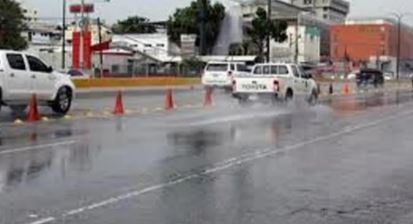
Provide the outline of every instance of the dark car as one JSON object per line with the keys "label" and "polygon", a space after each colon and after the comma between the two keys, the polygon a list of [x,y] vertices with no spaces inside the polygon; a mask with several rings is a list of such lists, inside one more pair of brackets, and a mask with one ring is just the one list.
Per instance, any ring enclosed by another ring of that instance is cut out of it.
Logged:
{"label": "dark car", "polygon": [[358,87],[362,87],[373,86],[377,88],[378,87],[382,87],[384,84],[384,74],[380,70],[374,69],[361,69],[359,73],[356,74],[356,82]]}

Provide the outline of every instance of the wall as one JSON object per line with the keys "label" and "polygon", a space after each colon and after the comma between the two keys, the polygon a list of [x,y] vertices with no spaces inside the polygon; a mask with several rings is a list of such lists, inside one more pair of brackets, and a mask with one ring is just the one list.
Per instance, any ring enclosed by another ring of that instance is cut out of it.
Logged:
{"label": "wall", "polygon": [[[298,29],[298,62],[320,62],[320,32],[317,27],[309,26],[300,26]],[[277,43],[274,41],[272,41],[271,46],[271,51],[272,61],[294,62],[296,53],[296,25],[290,25],[287,30],[288,39],[283,43]]]}
{"label": "wall", "polygon": [[333,25],[331,28],[331,57],[333,61],[343,60],[347,55],[351,61],[367,61],[371,56],[382,55],[389,55],[389,38],[391,26],[390,24],[364,25],[355,24],[353,25]]}
{"label": "wall", "polygon": [[[390,56],[395,57],[397,52],[397,27],[387,23],[383,23],[381,24],[365,24],[367,25],[359,24],[335,25],[331,27],[331,52],[333,60],[339,60],[343,59],[346,51],[351,60],[355,61],[362,60],[367,60],[372,56],[380,55],[381,56]],[[413,33],[408,27],[403,27],[401,39],[401,57],[405,59],[413,59]]]}

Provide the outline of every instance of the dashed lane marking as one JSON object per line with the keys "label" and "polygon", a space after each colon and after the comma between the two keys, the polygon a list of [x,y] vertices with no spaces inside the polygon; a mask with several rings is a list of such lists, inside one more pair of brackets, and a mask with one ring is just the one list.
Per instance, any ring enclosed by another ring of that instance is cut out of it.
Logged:
{"label": "dashed lane marking", "polygon": [[29,146],[21,147],[19,148],[7,149],[0,151],[0,156],[3,155],[14,153],[24,152],[41,149],[45,148],[49,148],[61,146],[71,145],[76,143],[76,141],[75,140],[71,140],[69,141],[59,142],[46,144]]}
{"label": "dashed lane marking", "polygon": [[149,193],[179,184],[193,179],[200,178],[204,175],[212,174],[229,169],[236,166],[268,157],[287,153],[305,146],[329,140],[344,135],[351,134],[357,131],[376,126],[385,122],[398,119],[398,120],[403,116],[410,116],[413,114],[413,110],[411,110],[406,112],[395,115],[388,116],[378,120],[355,126],[346,128],[340,131],[327,135],[316,138],[312,140],[306,141],[279,149],[273,149],[269,148],[258,150],[252,153],[248,153],[237,157],[231,158],[222,162],[217,163],[205,170],[196,174],[187,175],[174,180],[134,191],[129,192],[97,202],[64,212],[58,216],[52,216],[33,222],[27,224],[45,224],[52,223],[59,219],[63,219],[83,213],[105,207],[114,204]]}

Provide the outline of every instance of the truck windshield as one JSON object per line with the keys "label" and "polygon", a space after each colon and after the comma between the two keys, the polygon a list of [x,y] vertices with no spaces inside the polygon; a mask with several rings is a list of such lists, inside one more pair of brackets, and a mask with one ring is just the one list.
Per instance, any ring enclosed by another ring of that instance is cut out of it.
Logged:
{"label": "truck windshield", "polygon": [[224,72],[228,70],[228,65],[226,64],[210,64],[208,65],[206,70],[208,71],[217,72]]}

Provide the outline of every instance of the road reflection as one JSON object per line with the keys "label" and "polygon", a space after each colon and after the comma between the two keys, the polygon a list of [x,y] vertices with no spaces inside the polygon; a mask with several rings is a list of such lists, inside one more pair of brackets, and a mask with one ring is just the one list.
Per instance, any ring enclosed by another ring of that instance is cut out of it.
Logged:
{"label": "road reflection", "polygon": [[[66,146],[47,146],[35,150],[31,150],[23,152],[19,152],[0,155],[0,193],[6,191],[12,191],[20,186],[29,186],[37,180],[41,178],[47,179],[50,178],[65,178],[66,174],[69,170],[76,172],[84,172],[90,170],[92,165],[91,147],[87,140],[80,140],[73,144],[70,144]],[[73,137],[72,125],[64,125],[64,128],[59,129],[49,134],[54,139],[63,139]],[[39,141],[39,136],[36,131],[38,129],[34,128],[28,134],[30,143],[35,146]],[[55,172],[60,170],[62,172]]]}

